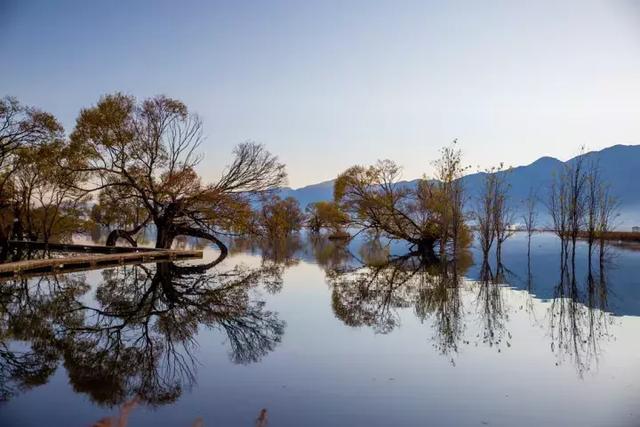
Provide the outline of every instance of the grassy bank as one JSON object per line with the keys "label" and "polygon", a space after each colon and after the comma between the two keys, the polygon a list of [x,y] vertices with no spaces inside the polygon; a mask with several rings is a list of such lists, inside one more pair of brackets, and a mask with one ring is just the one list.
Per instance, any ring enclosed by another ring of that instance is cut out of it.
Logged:
{"label": "grassy bank", "polygon": [[[602,237],[606,240],[611,241],[632,242],[636,242],[640,243],[640,232],[620,231],[611,231],[602,233],[602,236],[599,234],[595,237],[597,241],[600,237]],[[588,232],[580,232],[578,236],[582,239],[588,238]]]}

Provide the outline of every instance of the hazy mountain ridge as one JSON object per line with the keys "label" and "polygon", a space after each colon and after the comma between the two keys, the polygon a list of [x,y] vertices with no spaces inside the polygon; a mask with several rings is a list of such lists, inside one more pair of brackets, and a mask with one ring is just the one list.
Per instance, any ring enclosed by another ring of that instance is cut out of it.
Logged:
{"label": "hazy mountain ridge", "polygon": [[[640,145],[615,145],[598,151],[592,151],[570,159],[566,163],[575,162],[578,157],[584,156],[593,159],[599,163],[602,176],[611,186],[611,191],[619,200],[621,213],[620,222],[623,227],[640,224],[640,185],[636,176],[640,171]],[[508,181],[511,185],[510,198],[515,207],[520,206],[531,190],[535,192],[540,200],[540,211],[543,217],[546,210],[544,204],[548,198],[548,191],[553,174],[565,163],[557,159],[545,156],[528,165],[513,167],[508,174]],[[330,180],[296,189],[286,188],[280,189],[280,197],[295,197],[304,209],[307,204],[322,200],[331,200],[333,196],[333,180]],[[479,192],[482,186],[484,172],[479,172],[463,176],[465,188],[469,196],[469,206],[473,205],[475,197]],[[414,185],[418,179],[406,182]]]}

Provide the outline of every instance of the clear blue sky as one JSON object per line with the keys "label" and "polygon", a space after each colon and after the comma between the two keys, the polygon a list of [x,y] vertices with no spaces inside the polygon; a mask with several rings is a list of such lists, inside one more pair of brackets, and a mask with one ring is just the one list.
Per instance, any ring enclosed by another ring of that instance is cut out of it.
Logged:
{"label": "clear blue sky", "polygon": [[207,136],[202,174],[213,179],[229,159],[232,146],[247,139],[263,142],[288,165],[291,186],[296,187],[332,178],[349,165],[390,158],[405,166],[406,179],[429,173],[438,149],[458,137],[468,165],[486,167],[501,161],[511,165],[526,164],[543,155],[569,159],[583,143],[593,150],[618,143],[640,143],[640,1],[414,1],[226,1],[50,1],[0,0],[0,95],[9,94],[58,115],[70,133],[79,109],[95,103],[102,94],[121,90],[140,98],[162,93],[180,99],[203,117]]}

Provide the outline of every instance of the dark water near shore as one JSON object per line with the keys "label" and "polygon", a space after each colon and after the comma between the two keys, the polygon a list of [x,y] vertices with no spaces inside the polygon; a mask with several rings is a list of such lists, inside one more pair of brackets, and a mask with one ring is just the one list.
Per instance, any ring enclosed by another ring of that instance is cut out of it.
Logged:
{"label": "dark water near shore", "polygon": [[[0,399],[0,426],[88,426],[106,417],[116,416],[129,405],[128,426],[191,426],[200,417],[204,426],[254,426],[264,407],[269,426],[413,426],[417,425],[494,426],[533,425],[638,426],[640,417],[640,251],[610,247],[602,267],[596,258],[590,272],[583,242],[577,247],[576,265],[561,271],[558,240],[552,235],[535,235],[529,260],[525,237],[513,236],[503,250],[503,265],[492,264],[490,276],[481,271],[478,251],[473,249],[456,263],[421,264],[417,259],[401,257],[407,250],[399,244],[383,247],[359,239],[345,248],[323,239],[290,241],[286,246],[259,248],[237,243],[226,260],[211,268],[187,268],[203,261],[125,266],[103,270],[0,282]],[[205,263],[216,258],[213,249],[207,249]]]}

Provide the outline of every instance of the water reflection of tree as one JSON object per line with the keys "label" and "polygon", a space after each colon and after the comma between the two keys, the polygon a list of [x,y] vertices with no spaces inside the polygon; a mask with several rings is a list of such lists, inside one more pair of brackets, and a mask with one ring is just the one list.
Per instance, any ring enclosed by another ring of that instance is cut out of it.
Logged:
{"label": "water reflection of tree", "polygon": [[462,301],[460,295],[462,276],[470,264],[470,257],[466,254],[455,261],[441,260],[437,262],[430,262],[413,254],[397,257],[388,257],[382,262],[383,256],[373,256],[369,246],[364,252],[367,262],[354,267],[347,266],[327,271],[327,277],[332,290],[332,305],[335,315],[349,326],[367,326],[372,328],[378,333],[389,333],[401,323],[398,309],[413,307],[415,313],[420,320],[424,321],[432,317],[435,330],[434,344],[442,353],[456,352],[464,330]]}
{"label": "water reflection of tree", "polygon": [[459,344],[463,339],[465,327],[463,316],[463,307],[461,295],[462,281],[462,276],[470,264],[470,259],[462,259],[454,263],[442,262],[430,277],[430,283],[423,285],[419,289],[415,306],[415,313],[423,322],[429,317],[433,318],[435,331],[434,338],[435,346],[442,354],[457,353]]}
{"label": "water reflection of tree", "polygon": [[602,351],[601,341],[611,339],[608,326],[613,322],[613,318],[607,310],[608,290],[606,274],[607,262],[600,262],[600,267],[596,275],[590,262],[587,269],[586,278],[581,280],[576,271],[575,261],[567,256],[561,256],[562,260],[558,282],[554,289],[554,296],[549,311],[551,348],[560,363],[567,359],[572,362],[581,376],[598,365],[599,358]]}
{"label": "water reflection of tree", "polygon": [[[1,393],[7,398],[13,393],[30,386],[45,383],[61,359],[75,390],[87,394],[96,402],[109,405],[119,404],[135,394],[151,405],[175,401],[183,391],[194,383],[196,362],[193,353],[197,332],[202,327],[220,329],[228,339],[231,360],[236,363],[251,363],[259,360],[277,346],[284,331],[284,324],[276,313],[266,310],[263,302],[255,299],[251,289],[264,279],[265,270],[237,267],[228,271],[209,270],[202,273],[203,268],[177,266],[171,263],[160,263],[155,266],[126,266],[103,271],[101,280],[96,287],[95,302],[88,303],[88,287],[83,276],[73,275],[43,277],[31,284],[23,280],[11,280],[2,284],[0,296],[2,315],[0,358]],[[7,347],[9,339],[29,342],[30,350],[22,352]]]}
{"label": "water reflection of tree", "polygon": [[331,239],[324,235],[318,234],[311,234],[309,237],[310,246],[315,260],[317,264],[327,271],[343,268],[353,257],[349,251],[347,246],[347,242],[341,239]]}
{"label": "water reflection of tree", "polygon": [[276,293],[282,290],[283,284],[283,277],[284,271],[288,268],[298,264],[300,260],[299,256],[303,248],[303,243],[299,234],[294,234],[278,239],[255,239],[239,238],[234,240],[231,246],[230,253],[234,254],[239,253],[245,253],[260,254],[261,258],[261,267],[263,274],[263,284],[265,289],[271,293]]}
{"label": "water reflection of tree", "polygon": [[496,345],[499,351],[503,342],[510,346],[511,333],[506,329],[509,318],[508,307],[504,300],[505,285],[509,284],[509,279],[513,274],[505,266],[502,262],[498,261],[495,273],[493,271],[488,261],[485,256],[481,264],[481,266],[476,302],[481,321],[482,333],[481,339],[483,343],[492,347]]}
{"label": "water reflection of tree", "polygon": [[52,290],[72,296],[79,296],[89,289],[83,281],[69,276],[63,280],[56,277],[35,279],[31,284],[27,279],[21,278],[6,281],[0,284],[0,401],[7,400],[17,393],[45,383],[55,370],[58,364],[60,350],[57,344],[57,331],[48,318],[57,312],[58,306],[51,296]]}

